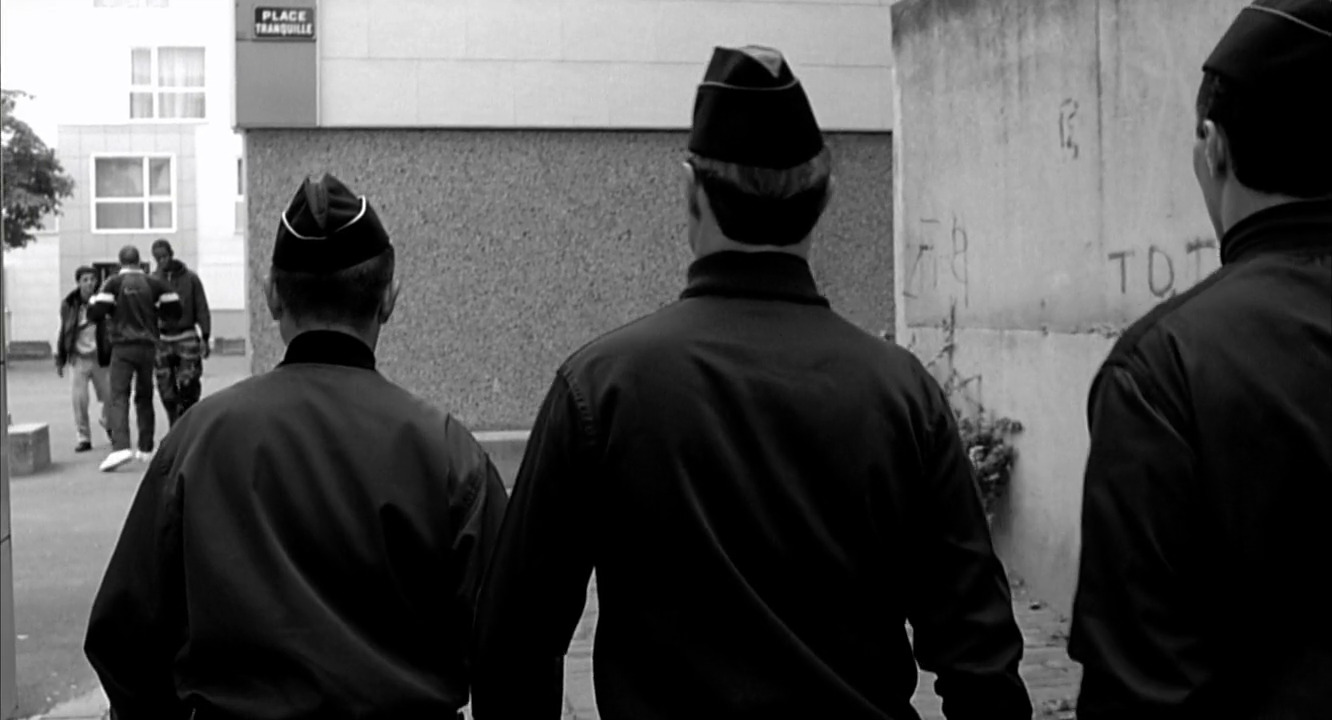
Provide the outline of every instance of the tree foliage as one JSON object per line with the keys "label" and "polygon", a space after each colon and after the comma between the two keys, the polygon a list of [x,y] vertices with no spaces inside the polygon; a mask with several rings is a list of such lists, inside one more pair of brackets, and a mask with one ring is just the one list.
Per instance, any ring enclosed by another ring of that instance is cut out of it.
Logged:
{"label": "tree foliage", "polygon": [[28,124],[13,115],[18,100],[29,96],[21,91],[0,90],[0,145],[3,151],[0,167],[2,174],[3,235],[5,248],[22,247],[35,239],[31,231],[44,229],[43,218],[57,214],[62,200],[72,194],[74,182],[64,171],[53,150],[45,145]]}

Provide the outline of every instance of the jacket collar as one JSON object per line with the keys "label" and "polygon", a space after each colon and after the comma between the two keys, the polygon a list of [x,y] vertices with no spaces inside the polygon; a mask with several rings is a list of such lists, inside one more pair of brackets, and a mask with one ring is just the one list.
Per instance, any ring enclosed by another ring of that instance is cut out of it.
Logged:
{"label": "jacket collar", "polygon": [[[64,301],[67,306],[77,306],[91,302],[92,296],[85,301],[81,296],[80,288],[76,287],[68,294],[67,294]],[[93,296],[97,295],[95,291]]]}
{"label": "jacket collar", "polygon": [[119,271],[119,274],[143,274],[143,269],[136,267],[124,267],[122,266]]}
{"label": "jacket collar", "polygon": [[296,364],[330,364],[374,370],[376,362],[373,351],[362,341],[348,334],[336,331],[324,330],[311,330],[299,334],[289,342],[284,358],[279,367]]}
{"label": "jacket collar", "polygon": [[829,301],[820,295],[808,264],[804,259],[786,253],[770,252],[751,253],[727,251],[708,255],[693,262],[688,269],[688,285],[681,295],[682,299],[703,296],[712,296],[776,300],[829,307]]}
{"label": "jacket collar", "polygon": [[1288,203],[1264,209],[1245,218],[1230,228],[1221,239],[1221,257],[1223,265],[1261,254],[1287,252],[1303,252],[1326,253],[1332,252],[1332,198]]}
{"label": "jacket collar", "polygon": [[176,258],[172,259],[162,264],[158,270],[159,273],[168,276],[180,274],[187,269],[186,265],[180,260]]}

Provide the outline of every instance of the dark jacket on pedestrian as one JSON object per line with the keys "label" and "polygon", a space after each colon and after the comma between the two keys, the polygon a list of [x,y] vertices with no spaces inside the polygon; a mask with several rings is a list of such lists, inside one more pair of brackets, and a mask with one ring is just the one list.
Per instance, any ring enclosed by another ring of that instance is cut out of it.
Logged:
{"label": "dark jacket on pedestrian", "polygon": [[436,718],[450,719],[469,700],[469,640],[477,590],[502,519],[506,499],[502,482],[482,448],[459,422],[379,375],[372,351],[357,338],[337,332],[312,330],[294,337],[280,366],[207,397],[181,416],[150,463],[93,604],[85,648],[118,717],[223,719]]}
{"label": "dark jacket on pedestrian", "polygon": [[204,287],[197,274],[191,270],[180,260],[173,258],[162,264],[153,275],[167,285],[179,298],[181,310],[179,317],[172,319],[162,318],[160,322],[160,334],[165,339],[173,339],[182,335],[193,335],[197,324],[199,334],[206,344],[211,334],[211,315]]}
{"label": "dark jacket on pedestrian", "polygon": [[[595,567],[600,606],[593,657],[598,709],[605,720],[689,718],[919,718],[910,704],[920,667],[939,674],[938,689],[951,719],[1030,720],[1031,706],[1018,669],[1023,650],[1004,570],[994,554],[980,498],[948,402],[938,385],[911,353],[862,331],[836,314],[817,290],[807,262],[786,254],[721,252],[694,262],[681,300],[584,346],[560,367],[535,423],[478,609],[474,707],[477,718],[559,718],[563,658],[581,615],[590,574]],[[905,629],[914,626],[914,654]]]}
{"label": "dark jacket on pedestrian", "polygon": [[1078,713],[1083,720],[1118,718],[1332,718],[1332,588],[1326,577],[1332,550],[1327,518],[1332,505],[1332,199],[1288,204],[1260,211],[1233,226],[1221,240],[1222,267],[1196,286],[1158,306],[1123,334],[1094,380],[1089,403],[1091,446],[1086,472],[1082,521],[1082,559],[1069,650],[1085,668]]}
{"label": "dark jacket on pedestrian", "polygon": [[[91,300],[85,303],[79,289],[77,287],[62,300],[60,311],[61,325],[56,344],[56,364],[62,368],[77,354],[76,346],[79,333],[82,328],[80,316],[91,307]],[[92,320],[90,311],[82,320],[86,323],[96,323],[96,353],[99,365],[105,367],[110,364],[111,346],[108,322],[104,319]]]}
{"label": "dark jacket on pedestrian", "polygon": [[91,320],[109,317],[110,338],[113,345],[130,344],[156,344],[159,337],[159,319],[168,321],[178,318],[180,314],[179,296],[165,282],[136,268],[123,268],[119,273],[107,279],[100,291],[93,296],[88,316]]}

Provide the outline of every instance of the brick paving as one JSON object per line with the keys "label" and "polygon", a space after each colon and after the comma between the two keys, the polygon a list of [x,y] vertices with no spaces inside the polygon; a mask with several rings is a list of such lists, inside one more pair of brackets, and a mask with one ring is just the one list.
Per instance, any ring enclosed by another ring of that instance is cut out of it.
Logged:
{"label": "brick paving", "polygon": [[[1071,720],[1082,669],[1068,657],[1066,650],[1068,620],[1051,608],[1031,598],[1020,584],[1014,587],[1014,612],[1024,636],[1025,649],[1021,672],[1032,698],[1035,720]],[[592,685],[591,657],[593,636],[598,610],[594,578],[589,588],[588,601],[582,620],[574,635],[566,660],[565,710],[562,720],[598,720]],[[913,704],[921,713],[923,720],[943,720],[941,701],[932,689],[934,678],[932,674],[922,672]]]}

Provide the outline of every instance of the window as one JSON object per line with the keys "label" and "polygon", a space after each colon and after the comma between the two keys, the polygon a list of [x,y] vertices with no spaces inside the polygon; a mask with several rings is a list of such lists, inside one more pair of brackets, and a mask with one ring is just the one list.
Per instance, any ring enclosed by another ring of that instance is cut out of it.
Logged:
{"label": "window", "polygon": [[150,156],[94,156],[93,161],[93,232],[111,233],[156,230],[171,232],[175,230],[175,190],[173,158],[169,156],[154,155]]}
{"label": "window", "polygon": [[169,6],[169,0],[93,0],[93,6],[99,8],[165,8]]}
{"label": "window", "polygon": [[204,47],[174,47],[144,48],[131,49],[130,119],[203,119],[205,115],[205,76]]}

